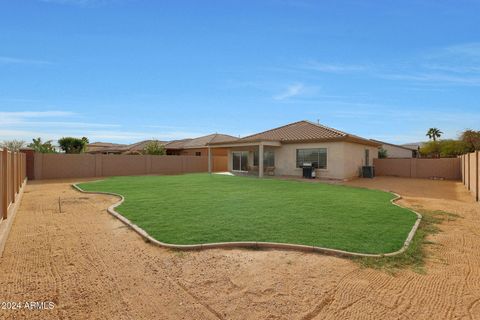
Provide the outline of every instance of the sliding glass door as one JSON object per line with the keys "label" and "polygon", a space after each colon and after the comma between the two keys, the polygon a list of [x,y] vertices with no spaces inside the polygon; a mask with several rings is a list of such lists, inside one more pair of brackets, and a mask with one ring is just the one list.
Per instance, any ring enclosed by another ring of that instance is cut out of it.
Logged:
{"label": "sliding glass door", "polygon": [[248,151],[242,151],[238,152],[232,152],[232,167],[233,171],[248,171]]}

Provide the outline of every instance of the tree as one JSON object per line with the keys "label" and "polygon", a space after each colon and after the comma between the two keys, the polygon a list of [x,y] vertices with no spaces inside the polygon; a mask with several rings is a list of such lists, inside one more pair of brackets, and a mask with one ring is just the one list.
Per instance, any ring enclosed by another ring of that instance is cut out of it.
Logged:
{"label": "tree", "polygon": [[35,150],[35,152],[44,153],[56,153],[56,151],[53,145],[52,144],[52,140],[49,140],[45,142],[42,142],[40,137],[36,138],[38,139],[33,138],[32,141],[34,141],[27,146]]}
{"label": "tree", "polygon": [[425,157],[454,157],[463,154],[467,152],[468,148],[466,143],[460,140],[455,140],[447,139],[449,140],[435,141],[431,141],[424,144],[420,150],[421,155]]}
{"label": "tree", "polygon": [[468,152],[472,152],[476,150],[480,150],[480,131],[470,130],[472,129],[466,129],[460,136],[460,140],[464,142],[468,148]]}
{"label": "tree", "polygon": [[4,140],[0,145],[2,148],[6,148],[12,151],[17,151],[22,148],[25,144],[25,141],[17,140]]}
{"label": "tree", "polygon": [[423,158],[424,157],[439,157],[440,155],[440,144],[436,141],[429,141],[422,146],[419,151]]}
{"label": "tree", "polygon": [[70,154],[76,154],[84,152],[89,141],[86,137],[79,138],[71,137],[62,137],[62,138],[58,140],[59,145],[61,149],[65,151],[65,153]]}
{"label": "tree", "polygon": [[148,142],[144,148],[143,150],[143,154],[150,155],[165,155],[165,148],[163,144],[159,141],[157,140],[153,140],[149,142]]}
{"label": "tree", "polygon": [[433,141],[436,141],[438,137],[439,139],[443,133],[442,131],[441,131],[437,128],[431,128],[427,131],[426,136],[430,137],[429,138],[429,139],[433,139]]}
{"label": "tree", "polygon": [[387,150],[386,150],[382,148],[378,150],[378,158],[383,159],[383,158],[387,158],[388,157],[388,153]]}

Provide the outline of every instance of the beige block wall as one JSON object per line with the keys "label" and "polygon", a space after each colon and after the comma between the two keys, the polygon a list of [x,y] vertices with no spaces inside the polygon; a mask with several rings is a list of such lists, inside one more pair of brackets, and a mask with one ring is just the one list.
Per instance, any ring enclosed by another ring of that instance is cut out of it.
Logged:
{"label": "beige block wall", "polygon": [[52,179],[115,176],[155,174],[176,174],[198,172],[207,172],[208,168],[208,157],[190,156],[164,156],[142,155],[107,155],[75,154],[43,154],[35,153],[35,179]]}
{"label": "beige block wall", "polygon": [[375,165],[376,176],[391,176],[415,178],[427,178],[438,177],[453,180],[460,180],[462,177],[461,162],[461,158],[449,158],[427,159],[418,158],[404,159],[390,159],[375,159]]}
{"label": "beige block wall", "polygon": [[397,147],[385,144],[381,147],[387,151],[387,157],[390,158],[412,158],[412,151]]}

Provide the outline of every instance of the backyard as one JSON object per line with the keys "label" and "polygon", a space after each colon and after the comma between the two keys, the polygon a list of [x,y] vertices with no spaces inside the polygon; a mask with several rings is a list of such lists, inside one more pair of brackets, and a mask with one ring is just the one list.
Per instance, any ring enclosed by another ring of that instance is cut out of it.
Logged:
{"label": "backyard", "polygon": [[375,190],[346,186],[275,179],[261,179],[219,175],[197,174],[175,176],[149,176],[113,177],[105,180],[83,183],[78,186],[86,191],[112,192],[125,196],[125,202],[120,206],[116,210],[158,240],[169,244],[195,244],[240,241],[251,241],[302,244],[365,253],[384,253],[396,251],[401,248],[417,217],[412,211],[394,205],[389,201],[396,197],[391,193]]}
{"label": "backyard", "polygon": [[382,270],[369,268],[352,260],[312,253],[281,250],[216,249],[186,252],[159,248],[146,242],[128,227],[105,211],[107,207],[118,201],[117,197],[81,193],[70,186],[79,180],[29,181],[0,263],[0,295],[6,301],[54,301],[56,308],[49,310],[0,310],[0,318],[11,319],[227,319],[345,319],[361,318],[382,319],[431,319],[478,318],[480,307],[478,288],[480,281],[480,239],[477,226],[480,222],[480,208],[461,182],[380,177],[373,179],[357,179],[348,185],[395,191],[403,196],[399,204],[422,212],[443,210],[459,216],[455,219],[446,219],[438,225],[440,232],[428,235],[423,244],[425,255],[423,271],[402,268],[394,274]]}

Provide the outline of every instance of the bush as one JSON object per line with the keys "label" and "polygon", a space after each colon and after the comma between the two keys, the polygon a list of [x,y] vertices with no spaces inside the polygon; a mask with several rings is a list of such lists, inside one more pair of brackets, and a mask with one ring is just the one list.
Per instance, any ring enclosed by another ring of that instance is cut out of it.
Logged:
{"label": "bush", "polygon": [[458,140],[442,140],[440,141],[431,141],[426,143],[420,150],[420,154],[424,157],[454,157],[468,152],[468,145],[464,141]]}
{"label": "bush", "polygon": [[3,149],[4,148],[8,149],[12,151],[17,151],[23,147],[25,143],[25,141],[17,140],[9,140],[11,141],[4,140],[0,145]]}
{"label": "bush", "polygon": [[387,150],[386,150],[382,148],[378,150],[378,158],[383,159],[388,157],[388,153]]}
{"label": "bush", "polygon": [[150,155],[165,155],[165,148],[163,144],[160,141],[156,140],[152,140],[144,147],[143,154]]}
{"label": "bush", "polygon": [[79,138],[69,137],[64,137],[60,139],[59,138],[58,142],[61,149],[65,151],[65,153],[70,154],[80,153],[84,152],[89,141],[86,137]]}
{"label": "bush", "polygon": [[27,146],[31,148],[36,152],[43,153],[56,153],[56,151],[53,145],[52,144],[52,140],[49,140],[45,142],[42,142],[40,137],[36,139],[34,138],[31,140],[34,141]]}

